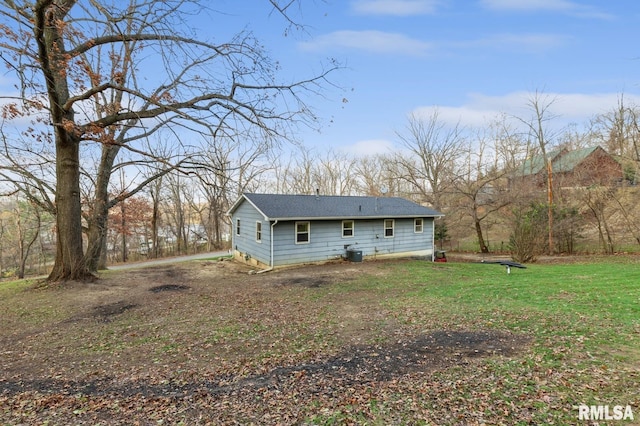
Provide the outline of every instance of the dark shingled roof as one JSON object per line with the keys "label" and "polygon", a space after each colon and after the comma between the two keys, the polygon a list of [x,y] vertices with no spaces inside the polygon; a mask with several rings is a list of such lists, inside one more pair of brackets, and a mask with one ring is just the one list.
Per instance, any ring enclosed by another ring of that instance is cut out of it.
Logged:
{"label": "dark shingled roof", "polygon": [[439,212],[399,197],[342,196],[267,194],[245,193],[231,209],[232,213],[243,198],[249,202],[270,220],[319,219],[372,218],[430,217],[443,216]]}

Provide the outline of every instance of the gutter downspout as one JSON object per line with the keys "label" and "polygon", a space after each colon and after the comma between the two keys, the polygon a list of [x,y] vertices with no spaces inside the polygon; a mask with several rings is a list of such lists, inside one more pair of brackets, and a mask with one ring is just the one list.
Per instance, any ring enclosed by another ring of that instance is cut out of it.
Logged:
{"label": "gutter downspout", "polygon": [[435,221],[436,217],[433,217],[432,224],[432,262],[436,261],[435,260]]}
{"label": "gutter downspout", "polygon": [[277,223],[278,223],[278,219],[277,219],[271,224],[270,231],[270,260],[270,269],[274,269],[274,228]]}
{"label": "gutter downspout", "polygon": [[257,274],[259,273],[263,273],[271,271],[274,269],[274,237],[273,239],[274,233],[274,228],[275,226],[278,222],[277,218],[271,225],[270,228],[270,265],[268,269],[258,271]]}

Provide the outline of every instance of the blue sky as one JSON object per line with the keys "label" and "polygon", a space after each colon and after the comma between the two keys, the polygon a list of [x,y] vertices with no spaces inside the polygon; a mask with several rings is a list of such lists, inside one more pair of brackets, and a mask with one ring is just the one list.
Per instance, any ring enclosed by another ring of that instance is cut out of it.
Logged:
{"label": "blue sky", "polygon": [[[561,124],[574,123],[583,127],[593,115],[612,111],[623,93],[627,104],[640,104],[640,2],[635,0],[301,0],[291,16],[306,25],[305,31],[285,33],[286,23],[277,13],[272,13],[268,0],[204,0],[212,13],[193,16],[193,26],[201,38],[221,42],[243,29],[251,31],[262,41],[272,57],[282,64],[281,77],[285,82],[317,75],[328,58],[336,58],[345,68],[333,74],[332,81],[344,91],[329,88],[325,94],[308,100],[322,120],[322,132],[301,128],[297,137],[307,146],[321,150],[332,149],[353,154],[371,154],[393,149],[398,139],[396,133],[404,128],[411,112],[430,116],[435,107],[442,121],[483,128],[501,113],[526,118],[531,115],[525,104],[535,91],[541,91],[555,100],[551,110]],[[0,77],[0,87],[4,92],[12,85],[3,73]]]}
{"label": "blue sky", "polygon": [[635,0],[594,1],[576,0],[303,0],[297,15],[307,27],[307,33],[283,35],[283,22],[276,16],[265,17],[262,0],[235,3],[240,10],[228,16],[228,25],[244,23],[262,39],[274,58],[282,63],[284,76],[304,77],[318,71],[323,60],[330,57],[340,61],[347,67],[332,77],[346,92],[329,91],[326,99],[318,98],[311,103],[324,121],[322,133],[302,131],[299,136],[307,145],[356,153],[380,152],[394,145],[396,131],[401,131],[410,113],[430,114],[436,107],[442,120],[472,126],[482,126],[500,113],[528,117],[527,100],[536,90],[556,99],[551,110],[563,122],[585,125],[591,116],[612,110],[623,93],[627,103],[640,104],[640,3]]}

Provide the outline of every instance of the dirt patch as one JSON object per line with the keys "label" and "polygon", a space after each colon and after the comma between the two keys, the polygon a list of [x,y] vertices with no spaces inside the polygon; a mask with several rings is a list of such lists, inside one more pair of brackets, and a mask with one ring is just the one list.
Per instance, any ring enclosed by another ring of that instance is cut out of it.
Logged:
{"label": "dirt patch", "polygon": [[190,287],[185,285],[175,284],[164,284],[166,285],[155,286],[149,289],[150,292],[155,293],[167,292],[188,290]]}
{"label": "dirt patch", "polygon": [[411,340],[395,342],[383,345],[363,345],[347,348],[338,355],[308,363],[278,367],[265,374],[254,375],[246,377],[229,375],[184,383],[167,382],[159,384],[144,380],[123,383],[103,378],[88,380],[68,381],[56,379],[21,380],[17,381],[6,380],[0,381],[0,393],[4,394],[21,392],[62,393],[72,395],[124,397],[143,396],[147,398],[183,398],[204,392],[214,395],[226,394],[239,391],[253,391],[264,388],[278,388],[280,382],[293,378],[305,381],[300,389],[308,387],[310,392],[318,391],[318,383],[324,383],[328,380],[334,381],[343,386],[353,386],[376,382],[386,382],[396,380],[408,374],[429,372],[455,365],[467,365],[472,359],[498,355],[511,356],[530,341],[526,337],[493,331],[438,331],[430,334],[418,336]]}
{"label": "dirt patch", "polygon": [[279,282],[278,285],[287,286],[300,286],[310,288],[318,288],[332,283],[332,281],[329,277],[323,276],[316,277],[311,276],[307,277],[296,277],[285,279]]}
{"label": "dirt patch", "polygon": [[323,265],[308,265],[297,268],[286,268],[278,270],[262,275],[260,278],[265,285],[277,287],[294,287],[317,288],[328,286],[339,281],[344,282],[350,281],[361,275],[363,269],[372,270],[371,264],[360,268],[350,266],[350,263],[336,262],[330,262]]}
{"label": "dirt patch", "polygon": [[124,301],[120,301],[111,303],[94,307],[92,311],[92,316],[97,319],[104,321],[110,321],[113,316],[119,315],[125,312],[138,306],[137,304]]}
{"label": "dirt patch", "polygon": [[300,372],[306,372],[317,375],[337,377],[342,383],[352,384],[379,381],[391,381],[413,372],[427,372],[455,365],[468,363],[470,358],[478,358],[496,355],[510,356],[529,343],[529,338],[493,331],[438,331],[427,335],[421,335],[409,340],[402,340],[382,345],[361,345],[348,348],[339,355],[319,362],[277,369],[272,372],[270,376]]}

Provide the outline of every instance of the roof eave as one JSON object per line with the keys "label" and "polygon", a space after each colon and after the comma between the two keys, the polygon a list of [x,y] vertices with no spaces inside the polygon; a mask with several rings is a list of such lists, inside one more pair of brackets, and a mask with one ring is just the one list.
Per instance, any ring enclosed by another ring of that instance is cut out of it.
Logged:
{"label": "roof eave", "polygon": [[416,215],[386,215],[364,216],[337,216],[315,217],[310,217],[306,216],[302,217],[265,217],[265,220],[272,221],[300,221],[323,220],[354,220],[363,219],[367,220],[372,219],[395,219],[418,218],[437,218],[444,217],[444,214],[420,214]]}
{"label": "roof eave", "polygon": [[246,201],[252,206],[263,216],[264,220],[270,220],[272,219],[268,218],[266,214],[246,196],[243,193],[227,212],[227,216],[232,216],[234,212],[243,201]]}

